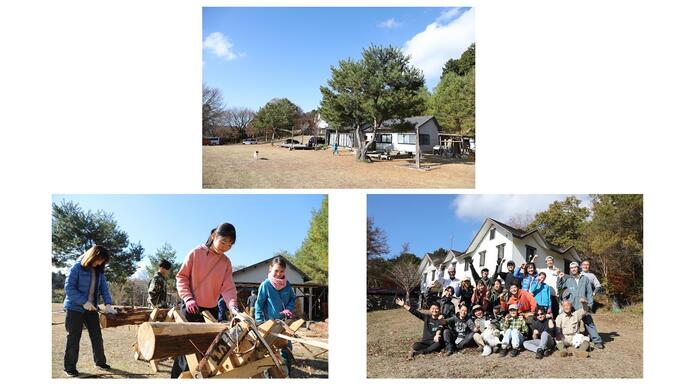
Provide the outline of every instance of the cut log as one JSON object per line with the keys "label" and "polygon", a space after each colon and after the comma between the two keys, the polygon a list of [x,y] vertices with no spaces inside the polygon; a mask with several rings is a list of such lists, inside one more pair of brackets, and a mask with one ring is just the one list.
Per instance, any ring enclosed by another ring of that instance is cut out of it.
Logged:
{"label": "cut log", "polygon": [[209,323],[187,323],[177,322],[173,323],[163,322],[144,322],[139,328],[137,335],[137,341],[141,357],[148,362],[152,359],[156,359],[203,352],[209,347],[218,333],[228,328],[228,325],[217,323],[213,324]]}
{"label": "cut log", "polygon": [[101,328],[109,328],[126,325],[137,325],[148,321],[152,310],[142,310],[138,311],[126,312],[115,314],[107,314],[99,312],[99,319]]}

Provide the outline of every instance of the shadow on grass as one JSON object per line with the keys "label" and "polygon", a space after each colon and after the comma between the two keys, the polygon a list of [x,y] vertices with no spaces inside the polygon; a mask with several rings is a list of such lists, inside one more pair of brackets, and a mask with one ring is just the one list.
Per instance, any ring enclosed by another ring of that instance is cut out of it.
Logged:
{"label": "shadow on grass", "polygon": [[600,332],[599,334],[605,344],[606,343],[612,342],[614,341],[614,337],[618,337],[620,336],[618,332],[614,331],[609,333],[604,333]]}

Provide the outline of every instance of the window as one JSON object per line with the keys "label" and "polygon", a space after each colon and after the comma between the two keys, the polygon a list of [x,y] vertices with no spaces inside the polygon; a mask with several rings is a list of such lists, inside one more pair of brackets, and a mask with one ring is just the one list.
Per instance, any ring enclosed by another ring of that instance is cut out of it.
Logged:
{"label": "window", "polygon": [[494,228],[490,229],[490,240],[493,240],[495,238],[495,234],[496,230],[497,229]]}
{"label": "window", "polygon": [[392,143],[392,134],[377,134],[376,138],[376,142],[379,143],[388,143],[388,144]]}
{"label": "window", "polygon": [[479,266],[481,267],[485,266],[485,261],[486,251],[483,251],[479,253],[480,257]]}
{"label": "window", "polygon": [[465,260],[464,271],[468,271],[469,269],[469,263],[470,262],[466,261]]}
{"label": "window", "polygon": [[504,253],[505,243],[497,246],[497,258],[499,259],[503,259],[504,257]]}
{"label": "window", "polygon": [[527,245],[526,246],[526,254],[525,259],[527,260],[531,257],[533,257],[536,253],[537,249],[531,246]]}
{"label": "window", "polygon": [[431,277],[430,282],[433,282],[435,279],[435,272],[437,271],[433,270],[432,270],[430,274],[431,274]]}
{"label": "window", "polygon": [[398,143],[401,144],[416,144],[416,135],[414,134],[404,134],[400,133],[402,134],[398,134]]}
{"label": "window", "polygon": [[420,134],[420,145],[429,145],[430,143],[430,135],[426,134]]}

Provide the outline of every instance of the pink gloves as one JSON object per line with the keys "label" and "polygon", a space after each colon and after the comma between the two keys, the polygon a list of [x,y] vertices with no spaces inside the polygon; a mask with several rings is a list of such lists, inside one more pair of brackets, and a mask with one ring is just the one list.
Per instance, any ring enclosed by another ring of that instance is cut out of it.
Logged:
{"label": "pink gloves", "polygon": [[189,313],[196,314],[199,312],[199,308],[195,300],[194,299],[190,299],[185,302],[186,306],[186,309]]}
{"label": "pink gloves", "polygon": [[279,312],[284,315],[288,318],[292,318],[293,314],[290,310],[286,309],[282,310],[284,311]]}

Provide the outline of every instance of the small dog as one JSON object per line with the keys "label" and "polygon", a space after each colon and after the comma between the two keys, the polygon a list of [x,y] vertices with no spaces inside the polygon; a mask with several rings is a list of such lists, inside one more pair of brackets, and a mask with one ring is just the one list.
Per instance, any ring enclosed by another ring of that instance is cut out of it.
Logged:
{"label": "small dog", "polygon": [[482,356],[489,356],[492,352],[492,348],[497,345],[501,343],[499,336],[500,332],[492,322],[487,327],[482,333],[481,336],[485,344],[483,349]]}
{"label": "small dog", "polygon": [[256,160],[260,159],[259,158],[259,152],[260,151],[256,150],[253,155],[253,159]]}

